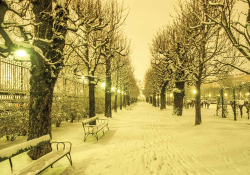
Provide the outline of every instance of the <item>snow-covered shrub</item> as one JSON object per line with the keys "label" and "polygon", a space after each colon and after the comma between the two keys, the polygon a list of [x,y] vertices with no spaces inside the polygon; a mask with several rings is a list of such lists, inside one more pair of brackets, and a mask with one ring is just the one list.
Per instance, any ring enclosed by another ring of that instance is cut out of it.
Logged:
{"label": "snow-covered shrub", "polygon": [[28,114],[23,112],[19,110],[15,111],[12,111],[7,114],[9,115],[6,115],[0,116],[0,124],[1,122],[0,131],[0,137],[4,137],[5,136],[7,140],[13,141],[15,140],[17,136],[24,136],[27,134],[28,126]]}
{"label": "snow-covered shrub", "polygon": [[72,122],[76,120],[79,121],[83,119],[81,118],[86,118],[86,114],[87,114],[85,109],[86,107],[86,103],[88,100],[83,98],[76,95],[77,96],[72,96],[68,97],[66,96],[58,97],[58,96],[54,99],[52,107],[52,124],[53,124],[57,127],[59,127],[61,123],[61,122],[68,121]]}

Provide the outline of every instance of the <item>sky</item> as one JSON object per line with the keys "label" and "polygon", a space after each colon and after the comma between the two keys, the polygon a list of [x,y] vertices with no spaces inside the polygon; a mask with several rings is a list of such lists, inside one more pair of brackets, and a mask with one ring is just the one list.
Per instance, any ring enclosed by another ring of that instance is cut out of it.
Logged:
{"label": "sky", "polygon": [[124,0],[124,7],[129,9],[129,14],[125,23],[124,30],[126,35],[131,41],[131,48],[132,52],[131,57],[133,65],[135,69],[135,78],[140,80],[144,80],[144,75],[149,67],[150,63],[150,55],[149,46],[151,43],[153,37],[156,33],[158,29],[167,24],[171,23],[172,19],[170,14],[175,15],[174,5],[177,6],[178,0]]}

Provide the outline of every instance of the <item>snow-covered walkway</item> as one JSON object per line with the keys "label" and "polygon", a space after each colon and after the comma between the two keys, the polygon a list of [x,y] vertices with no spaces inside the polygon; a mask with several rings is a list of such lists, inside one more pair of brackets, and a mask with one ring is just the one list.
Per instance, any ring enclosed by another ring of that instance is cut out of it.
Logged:
{"label": "snow-covered walkway", "polygon": [[[250,155],[250,122],[245,118],[236,122],[232,120],[232,117],[224,119],[214,116],[215,112],[215,107],[208,109],[202,109],[203,113],[203,124],[200,126],[194,126],[194,109],[189,109],[184,111],[184,115],[180,117],[175,116],[171,116],[172,107],[168,107],[166,111],[160,111],[159,108],[155,108],[148,104],[141,102],[129,110],[118,111],[109,122],[110,128],[101,139],[97,142],[94,137],[88,138],[85,144],[82,140],[82,130],[78,123],[72,124],[76,126],[68,125],[67,133],[63,134],[55,130],[54,136],[60,140],[67,137],[73,144],[73,167],[68,166],[61,174],[106,175],[165,175],[172,174],[177,175],[188,174],[192,175],[199,174],[203,175],[208,174],[222,174],[229,175],[242,174],[250,175],[250,169],[249,165]],[[57,163],[63,165],[67,165],[67,160]],[[50,169],[46,174],[55,174]],[[60,130],[66,129],[63,127],[57,129]]]}
{"label": "snow-covered walkway", "polygon": [[128,110],[125,109],[113,115],[113,119],[109,119],[109,124],[110,130],[105,132],[105,134],[98,142],[90,135],[86,142],[83,142],[83,131],[81,123],[65,123],[59,128],[53,128],[53,139],[58,140],[67,140],[73,143],[73,147],[72,152],[73,166],[71,167],[66,157],[56,163],[52,169],[50,168],[43,173],[45,175],[54,175],[58,174],[67,175],[72,175],[76,174],[83,175],[177,175],[207,175],[217,174],[220,175],[233,175],[237,174],[246,175],[250,175],[250,168],[249,164],[250,156],[250,121],[246,119],[246,115],[237,121],[233,121],[232,116],[224,119],[214,116],[215,112],[215,106],[211,105],[211,109],[202,109],[202,113],[203,124],[199,126],[194,126],[194,109],[186,109],[183,116],[171,116],[172,107],[167,107],[165,111],[161,111],[144,102],[140,102]]}

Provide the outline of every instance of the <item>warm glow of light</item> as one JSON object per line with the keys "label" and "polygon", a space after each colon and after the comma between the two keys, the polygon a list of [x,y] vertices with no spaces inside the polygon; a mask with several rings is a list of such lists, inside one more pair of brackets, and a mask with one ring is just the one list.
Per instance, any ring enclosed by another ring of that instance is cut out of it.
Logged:
{"label": "warm glow of light", "polygon": [[105,87],[105,83],[102,83],[101,86],[103,89]]}
{"label": "warm glow of light", "polygon": [[62,98],[58,97],[59,100]]}
{"label": "warm glow of light", "polygon": [[227,96],[227,93],[223,94],[226,96]]}
{"label": "warm glow of light", "polygon": [[195,90],[193,90],[193,92],[195,95],[197,91]]}
{"label": "warm glow of light", "polygon": [[171,93],[170,96],[171,97],[174,95]]}
{"label": "warm glow of light", "polygon": [[122,95],[124,93],[122,90]]}
{"label": "warm glow of light", "polygon": [[84,81],[85,77],[85,76],[81,76],[81,77]]}
{"label": "warm glow of light", "polygon": [[210,97],[211,97],[211,94],[207,95]]}
{"label": "warm glow of light", "polygon": [[16,53],[17,56],[20,57],[25,57],[27,54],[25,50],[17,50]]}
{"label": "warm glow of light", "polygon": [[250,95],[250,93],[246,93],[247,96]]}
{"label": "warm glow of light", "polygon": [[117,92],[120,93],[120,92],[119,88]]}
{"label": "warm glow of light", "polygon": [[113,91],[116,89],[113,87],[110,89]]}

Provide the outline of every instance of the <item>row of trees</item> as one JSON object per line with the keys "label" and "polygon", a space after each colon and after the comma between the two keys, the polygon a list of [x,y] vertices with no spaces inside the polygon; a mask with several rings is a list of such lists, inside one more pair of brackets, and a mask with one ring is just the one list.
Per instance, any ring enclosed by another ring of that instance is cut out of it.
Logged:
{"label": "row of trees", "polygon": [[[153,38],[152,43],[150,48],[151,52],[151,67],[148,71],[145,77],[146,84],[144,92],[145,97],[152,95],[155,99],[155,94],[161,92],[161,109],[165,109],[165,94],[166,88],[173,90],[174,98],[173,114],[178,115],[182,115],[184,92],[185,85],[195,85],[196,89],[195,108],[195,125],[202,124],[201,115],[201,94],[200,90],[202,84],[221,80],[231,71],[235,68],[245,72],[240,66],[247,60],[249,61],[249,32],[248,28],[250,11],[246,14],[240,12],[236,15],[245,15],[245,24],[241,23],[240,18],[235,17],[237,3],[247,3],[249,8],[250,1],[218,0],[215,2],[207,0],[200,0],[196,1],[192,0],[189,2],[180,2],[177,15],[173,20],[173,24],[161,28]],[[245,59],[240,59],[241,55],[244,55]]]}
{"label": "row of trees", "polygon": [[[121,31],[121,27],[126,19],[127,14],[122,6],[114,0],[103,1],[99,0],[78,0],[74,1],[66,0],[32,0],[8,1],[2,0],[0,4],[0,39],[1,43],[0,48],[0,56],[6,58],[10,58],[16,50],[21,48],[26,50],[30,56],[30,61],[31,65],[29,115],[28,140],[42,136],[42,135],[51,134],[51,114],[53,93],[56,82],[60,73],[72,75],[76,78],[84,76],[87,79],[89,88],[89,117],[95,116],[95,87],[101,80],[105,79],[106,83],[105,90],[105,115],[111,118],[111,86],[112,82],[129,96],[136,98],[139,92],[133,74],[130,62],[130,55],[129,42]],[[51,146],[47,144],[47,148],[35,150],[30,156],[35,159],[51,150]],[[110,79],[113,74],[116,79]]]}

